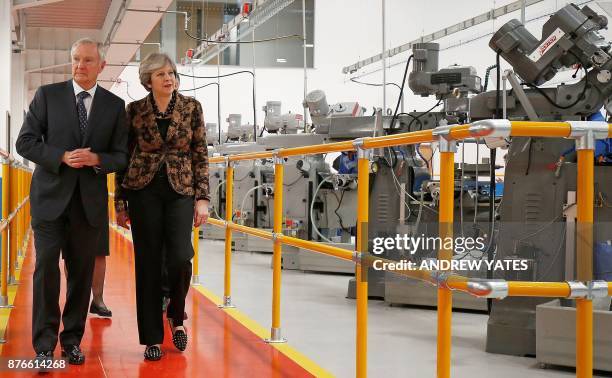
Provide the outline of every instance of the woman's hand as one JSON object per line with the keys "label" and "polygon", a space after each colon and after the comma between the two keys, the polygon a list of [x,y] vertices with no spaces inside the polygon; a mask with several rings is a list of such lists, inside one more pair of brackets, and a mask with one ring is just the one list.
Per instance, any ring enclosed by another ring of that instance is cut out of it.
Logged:
{"label": "woman's hand", "polygon": [[199,227],[199,226],[207,221],[209,215],[208,211],[209,201],[207,200],[198,200],[195,205],[194,218],[194,227]]}
{"label": "woman's hand", "polygon": [[130,221],[129,216],[127,211],[121,211],[116,213],[116,217],[117,223],[120,226],[124,228],[129,229],[129,223]]}

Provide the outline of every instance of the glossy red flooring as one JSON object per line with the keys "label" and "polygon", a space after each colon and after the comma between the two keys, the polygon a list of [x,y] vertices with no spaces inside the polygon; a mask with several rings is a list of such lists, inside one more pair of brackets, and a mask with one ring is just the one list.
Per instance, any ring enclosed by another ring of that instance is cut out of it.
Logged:
{"label": "glossy red flooring", "polygon": [[[213,303],[198,292],[191,289],[187,298],[186,310],[190,318],[185,322],[189,335],[189,347],[182,354],[174,348],[167,325],[163,349],[166,354],[161,361],[154,362],[144,361],[143,356],[144,347],[139,345],[136,320],[133,253],[125,242],[120,249],[113,245],[107,263],[105,302],[113,312],[112,319],[89,317],[81,346],[86,355],[86,363],[81,366],[70,366],[67,371],[47,374],[42,377],[137,377],[143,378],[182,377],[311,377],[312,375],[274,348],[270,346],[221,310]],[[15,300],[15,307],[11,312],[6,334],[7,341],[2,350],[2,357],[33,358],[31,342],[31,314],[32,276],[34,265],[34,249],[30,246],[22,268],[20,285]],[[9,373],[0,371],[1,377],[41,377],[38,373]],[[61,296],[63,300],[65,294],[63,285]],[[54,355],[59,357],[59,345]]]}

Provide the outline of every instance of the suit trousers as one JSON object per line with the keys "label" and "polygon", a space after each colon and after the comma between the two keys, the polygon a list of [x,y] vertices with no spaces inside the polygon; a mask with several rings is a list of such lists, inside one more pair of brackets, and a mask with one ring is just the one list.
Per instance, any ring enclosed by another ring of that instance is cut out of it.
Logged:
{"label": "suit trousers", "polygon": [[[32,343],[36,352],[52,351],[56,348],[61,317],[64,327],[59,337],[61,346],[79,345],[84,332],[90,296],[94,267],[95,255],[90,246],[93,244],[98,245],[103,237],[102,227],[93,227],[88,223],[80,194],[80,188],[77,184],[67,208],[57,220],[49,221],[32,218],[32,224],[36,254],[35,269],[33,279]],[[60,273],[59,264],[61,250],[66,264],[67,282],[66,300],[63,315],[60,311],[59,303],[60,287]]]}
{"label": "suit trousers", "polygon": [[175,325],[182,325],[186,296],[189,289],[192,272],[191,260],[194,255],[191,238],[194,210],[194,197],[179,194],[171,187],[166,175],[158,174],[147,186],[140,190],[127,190],[128,205],[135,255],[137,318],[140,344],[145,345],[162,344],[164,335],[162,304],[162,254],[165,247],[165,262],[168,273],[168,284],[170,292],[170,303],[167,309],[167,316],[173,319]]}

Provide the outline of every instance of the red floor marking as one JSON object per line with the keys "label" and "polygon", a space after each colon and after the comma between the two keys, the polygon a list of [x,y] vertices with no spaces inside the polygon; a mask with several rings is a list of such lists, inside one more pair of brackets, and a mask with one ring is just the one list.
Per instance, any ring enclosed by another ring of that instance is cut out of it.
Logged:
{"label": "red floor marking", "polygon": [[[136,319],[133,253],[123,242],[118,249],[111,241],[111,255],[107,260],[107,267],[105,291],[105,302],[113,312],[112,320],[89,316],[81,347],[86,355],[86,363],[81,366],[70,366],[68,371],[40,375],[36,373],[14,373],[0,372],[0,377],[138,377],[142,378],[191,377],[313,377],[308,372],[274,348],[268,345],[198,292],[191,289],[187,298],[186,308],[190,318],[185,322],[189,336],[189,347],[182,353],[176,350],[172,344],[169,327],[166,326],[163,349],[166,354],[159,362],[143,361],[144,346],[139,345]],[[3,346],[2,357],[32,358],[34,354],[31,344],[31,316],[32,276],[34,265],[34,249],[30,246],[22,268],[20,285],[15,298],[15,308],[11,311],[6,336],[8,343]],[[65,294],[63,283],[61,297],[62,307]],[[60,356],[59,344],[54,356]]]}

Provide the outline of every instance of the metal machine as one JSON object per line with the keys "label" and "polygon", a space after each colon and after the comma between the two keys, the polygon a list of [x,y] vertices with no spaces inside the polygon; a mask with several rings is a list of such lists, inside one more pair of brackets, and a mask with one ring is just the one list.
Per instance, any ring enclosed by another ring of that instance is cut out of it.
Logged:
{"label": "metal machine", "polygon": [[[426,95],[434,94],[444,101],[444,113],[430,114],[432,121],[443,119],[453,123],[495,118],[502,114],[510,120],[596,120],[603,105],[609,110],[612,95],[610,45],[598,32],[608,24],[605,17],[596,14],[588,7],[580,8],[571,4],[562,8],[544,24],[542,40],[535,39],[516,19],[508,22],[491,38],[490,47],[511,64],[515,72],[507,71],[505,75],[513,91],[490,91],[469,96],[462,96],[462,88],[474,90],[480,86],[479,81],[471,77],[471,71],[462,68],[457,71],[465,77],[446,75],[437,78],[435,63],[436,44],[414,45],[415,71],[425,71],[413,75],[408,82],[416,93]],[[491,209],[487,203],[479,203],[475,225],[489,241],[486,252],[474,258],[511,259],[527,259],[530,269],[525,272],[509,272],[493,277],[511,280],[564,281],[575,279],[574,244],[575,221],[572,213],[576,189],[576,167],[573,141],[541,138],[512,138],[512,140],[484,140],[490,146],[509,145],[506,164],[502,203],[496,202],[493,228],[485,216]],[[488,352],[518,355],[536,355],[536,306],[549,300],[544,298],[517,298],[491,301],[486,348]],[[595,183],[596,192],[594,242],[600,244],[612,239],[612,209],[607,200],[612,194],[612,169],[609,165],[612,151],[605,146],[596,150]],[[401,279],[389,274],[385,286],[385,300],[392,303],[435,304],[435,291],[418,283]],[[583,78],[574,84],[563,84],[550,88],[536,87],[549,80],[560,70],[578,64],[585,73]],[[465,308],[485,309],[483,301],[459,295],[455,304]],[[379,217],[371,212],[369,238],[375,237],[372,227],[381,229]],[[455,187],[470,192],[469,178],[462,171],[463,184]],[[429,182],[425,192],[435,197],[435,186]],[[490,189],[480,184],[484,192],[477,194],[487,198]],[[378,276],[370,276],[370,285],[378,285]],[[490,174],[487,168],[479,166],[484,175]],[[430,128],[436,125],[422,124],[421,128]],[[455,208],[455,220],[462,210]],[[416,112],[409,122],[415,123]],[[464,202],[470,200],[456,195]],[[396,233],[389,229],[386,234]]]}
{"label": "metal machine", "polygon": [[[288,157],[285,164],[283,201],[285,210],[283,227],[285,233],[308,240],[316,237],[311,219],[315,219],[315,223],[325,231],[335,226],[335,216],[331,219],[326,213],[331,206],[331,183],[328,188],[326,178],[332,174],[323,156]],[[272,161],[267,158],[257,161],[236,162],[234,166],[234,213],[235,221],[254,227],[271,230],[274,192],[274,169]],[[263,124],[269,135],[259,137],[255,146],[260,151],[324,143],[325,139],[320,135],[309,133],[297,133],[304,128],[302,115],[291,113],[282,114],[280,101],[268,101],[263,110],[267,113]],[[272,253],[271,243],[249,235],[245,235],[235,240],[235,249],[239,251],[262,252]],[[283,264],[284,269],[297,269],[294,256],[298,255],[298,249],[284,247]],[[322,188],[318,185],[324,180],[327,186]]]}
{"label": "metal machine", "polygon": [[[512,72],[507,75],[514,91],[507,94],[507,119],[554,120],[577,120],[592,119],[603,106],[609,109],[612,91],[610,45],[598,32],[607,26],[607,20],[586,6],[581,9],[570,3],[555,13],[544,25],[541,39],[534,38],[516,19],[508,22],[497,31],[489,42],[490,47],[504,58],[529,88],[524,90]],[[532,279],[542,281],[562,281],[574,279],[574,216],[571,212],[576,190],[576,165],[572,156],[573,141],[541,138],[512,138],[505,176],[504,199],[501,209],[499,237],[497,241],[496,258],[501,259],[516,256],[533,260]],[[487,352],[520,355],[536,355],[536,306],[549,300],[542,298],[517,298],[493,301],[487,332]],[[600,163],[595,166],[595,197],[605,199],[595,204],[594,244],[612,239],[612,208],[606,204],[612,193],[612,167]],[[586,73],[578,83],[547,88],[536,87],[552,79],[561,68],[580,64]],[[471,99],[471,119],[493,118],[495,112],[495,92],[488,92]],[[608,157],[596,150],[599,162],[608,161]]]}

